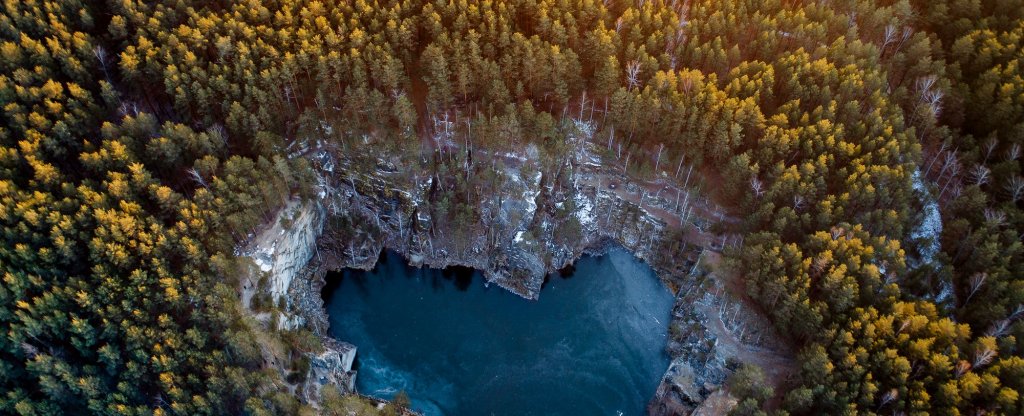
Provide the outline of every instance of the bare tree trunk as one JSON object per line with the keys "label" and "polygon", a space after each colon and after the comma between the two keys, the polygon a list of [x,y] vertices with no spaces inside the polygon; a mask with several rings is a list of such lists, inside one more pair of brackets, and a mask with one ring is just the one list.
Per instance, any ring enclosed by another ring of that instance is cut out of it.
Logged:
{"label": "bare tree trunk", "polygon": [[586,102],[586,90],[584,90],[582,94],[580,105],[579,115],[578,119],[579,119],[581,123],[583,119],[583,113]]}
{"label": "bare tree trunk", "polygon": [[970,279],[969,283],[972,289],[970,293],[964,302],[964,305],[967,305],[976,292],[981,288],[987,278],[987,273],[975,273]]}
{"label": "bare tree trunk", "polygon": [[658,176],[658,172],[660,164],[660,157],[664,149],[664,144],[660,144],[659,152],[658,153],[656,159],[656,164],[654,172],[656,177]]}
{"label": "bare tree trunk", "polygon": [[694,264],[689,273],[690,276],[694,276],[695,272],[698,267],[703,256],[706,250],[702,248],[702,250],[698,257],[697,261]]}
{"label": "bare tree trunk", "polygon": [[935,155],[932,159],[927,168],[926,168],[924,173],[926,174],[930,173],[932,167],[935,162],[939,157],[943,151],[945,151],[947,147],[947,143],[942,143],[940,147],[936,152]]}
{"label": "bare tree trunk", "polygon": [[404,245],[404,228],[402,219],[402,215],[398,214],[400,215],[397,215],[399,223],[400,239],[401,240],[403,245]]}

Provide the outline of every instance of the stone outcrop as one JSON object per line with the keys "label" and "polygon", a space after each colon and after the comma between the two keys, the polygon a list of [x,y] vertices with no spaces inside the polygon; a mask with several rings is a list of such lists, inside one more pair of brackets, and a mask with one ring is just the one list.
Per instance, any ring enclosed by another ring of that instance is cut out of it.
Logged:
{"label": "stone outcrop", "polygon": [[692,306],[699,296],[710,295],[691,276],[700,249],[693,242],[714,241],[703,233],[710,221],[680,209],[680,188],[631,181],[617,169],[603,167],[594,150],[579,150],[559,181],[546,177],[527,157],[492,155],[505,160],[498,183],[475,208],[477,222],[463,225],[439,214],[432,199],[444,178],[395,169],[392,161],[378,160],[376,170],[355,169],[345,161],[329,160],[330,171],[321,171],[321,199],[292,207],[265,235],[251,255],[262,269],[270,273],[269,292],[276,298],[286,293],[285,325],[303,324],[324,340],[328,351],[311,358],[312,363],[304,396],[314,400],[321,386],[330,383],[352,392],[355,374],[350,370],[356,347],[331,340],[321,294],[327,272],[344,268],[372,269],[383,249],[395,250],[413,264],[439,268],[457,265],[481,270],[488,284],[496,284],[526,298],[536,299],[547,275],[571,264],[584,254],[600,254],[613,244],[621,245],[652,266],[670,287],[689,287],[685,294],[679,291],[672,325],[683,329],[681,335],[667,347],[674,359],[649,410],[655,414],[690,413],[721,386],[727,373],[713,331],[708,330],[708,316]]}
{"label": "stone outcrop", "polygon": [[668,200],[636,185],[614,169],[604,169],[589,152],[585,152],[581,163],[570,166],[570,174],[557,181],[542,174],[526,160],[510,157],[502,174],[501,185],[475,207],[479,223],[459,224],[449,218],[435,218],[431,193],[441,179],[430,175],[411,180],[408,172],[396,172],[380,169],[367,173],[352,173],[334,180],[334,190],[327,197],[328,217],[347,217],[346,225],[338,225],[329,220],[320,252],[325,256],[321,266],[332,269],[349,268],[372,269],[381,250],[388,248],[401,254],[413,264],[439,268],[456,265],[480,269],[488,282],[499,285],[526,298],[535,299],[547,274],[570,265],[585,252],[599,252],[610,243],[618,243],[652,265],[664,262],[655,254],[661,249],[667,227],[666,217],[678,223],[683,221],[678,213],[655,209],[660,204],[671,205]]}
{"label": "stone outcrop", "polygon": [[306,402],[315,404],[321,395],[320,390],[325,387],[337,387],[346,392],[355,392],[355,373],[352,369],[357,349],[351,344],[340,342],[330,338],[322,339],[325,347],[324,351],[310,356],[310,368],[303,386],[302,397]]}
{"label": "stone outcrop", "polygon": [[[252,259],[257,276],[251,276],[243,284],[243,304],[259,320],[268,319],[274,315],[252,311],[251,300],[256,290],[260,289],[254,280],[266,279],[264,290],[269,294],[271,302],[287,306],[277,316],[276,327],[280,329],[294,329],[306,324],[305,316],[294,312],[302,309],[287,304],[295,299],[296,277],[305,277],[311,260],[315,255],[319,238],[323,229],[325,211],[318,201],[303,201],[293,200],[279,211],[274,221],[251,239],[247,247],[238,253]],[[354,345],[338,341],[328,337],[321,337],[324,350],[309,356],[310,366],[302,391],[296,392],[307,402],[315,405],[320,395],[320,389],[327,384],[339,387],[344,391],[353,391],[356,373],[352,369],[357,349]]]}
{"label": "stone outcrop", "polygon": [[322,232],[325,213],[321,205],[315,202],[304,203],[292,200],[279,213],[275,222],[261,232],[250,244],[251,249],[247,255],[252,258],[261,271],[269,274],[269,293],[275,302],[287,294],[292,281],[301,271],[305,269],[316,250],[316,243]]}

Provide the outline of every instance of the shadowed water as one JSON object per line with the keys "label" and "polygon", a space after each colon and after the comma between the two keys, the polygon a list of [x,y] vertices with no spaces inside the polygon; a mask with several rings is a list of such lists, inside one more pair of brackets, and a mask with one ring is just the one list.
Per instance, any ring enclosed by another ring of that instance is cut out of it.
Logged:
{"label": "shadowed water", "polygon": [[465,268],[442,270],[410,268],[398,254],[385,255],[372,272],[346,271],[330,274],[324,292],[332,336],[358,346],[356,387],[361,393],[388,399],[402,389],[412,398],[414,408],[428,415],[641,415],[670,360],[664,351],[673,298],[648,267],[623,250],[616,249],[601,257],[583,257],[574,268],[549,277],[538,301],[525,300],[495,286],[485,287],[480,274]]}

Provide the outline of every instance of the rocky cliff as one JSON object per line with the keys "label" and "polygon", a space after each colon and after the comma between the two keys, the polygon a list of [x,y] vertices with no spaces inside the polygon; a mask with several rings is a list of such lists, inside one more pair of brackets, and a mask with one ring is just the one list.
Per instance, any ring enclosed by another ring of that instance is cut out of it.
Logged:
{"label": "rocky cliff", "polygon": [[[276,299],[283,297],[286,307],[280,322],[286,326],[304,324],[339,352],[340,359],[318,359],[335,378],[351,392],[353,346],[331,340],[321,294],[326,272],[343,268],[371,269],[384,249],[395,250],[416,265],[443,268],[454,264],[481,270],[489,284],[496,284],[524,297],[535,300],[547,275],[571,264],[583,254],[600,254],[612,244],[621,245],[654,267],[663,281],[677,293],[673,340],[667,349],[675,358],[651,407],[652,413],[668,414],[691,411],[721,386],[728,372],[705,308],[692,307],[699,298],[711,304],[722,301],[697,280],[695,263],[704,248],[714,248],[719,238],[706,232],[714,216],[710,203],[695,196],[672,180],[636,181],[621,173],[621,169],[605,165],[592,147],[581,145],[559,175],[545,175],[530,157],[511,154],[490,156],[501,161],[489,183],[496,184],[472,209],[476,216],[459,222],[438,209],[437,190],[447,179],[413,169],[398,169],[399,159],[377,159],[375,168],[350,166],[355,162],[335,157],[329,152],[318,153],[321,170],[321,199],[289,207],[278,223],[260,235],[266,237],[251,254],[261,269],[270,273],[269,292]],[[334,380],[315,365],[308,381],[318,386]]]}
{"label": "rocky cliff", "polygon": [[[325,211],[319,201],[306,201],[292,200],[278,213],[273,222],[252,238],[247,246],[238,253],[252,260],[253,266],[249,277],[242,285],[242,305],[260,322],[284,330],[296,329],[306,323],[302,314],[293,313],[298,309],[288,304],[293,298],[290,291],[297,277],[307,278],[309,264],[316,254],[318,241],[323,230]],[[357,350],[355,346],[326,337],[322,337],[323,351],[311,354],[309,358],[310,368],[301,391],[296,391],[305,401],[315,404],[320,396],[320,389],[326,385],[338,386],[347,391],[354,391],[355,373],[352,369]],[[252,300],[257,291],[268,297],[271,304],[285,306],[278,314],[254,311]],[[266,361],[285,367],[281,359],[265,352],[273,348],[264,348]],[[276,318],[276,322],[268,322]]]}
{"label": "rocky cliff", "polygon": [[[672,203],[668,196],[678,197],[679,189],[667,184],[637,184],[612,168],[603,168],[593,151],[585,151],[578,162],[566,168],[570,173],[557,179],[544,174],[525,157],[506,156],[495,187],[473,207],[476,218],[461,222],[439,213],[431,199],[431,191],[442,179],[432,175],[410,178],[409,173],[380,169],[367,173],[350,173],[336,180],[330,203],[331,216],[321,250],[333,254],[329,267],[372,267],[383,247],[395,250],[416,264],[437,267],[460,265],[480,269],[489,283],[497,284],[527,298],[536,298],[546,274],[571,264],[587,250],[601,250],[606,243],[617,242],[651,264],[663,262],[655,254],[662,249],[669,223],[676,229],[697,230]],[[697,220],[698,216],[690,215],[688,220]],[[683,260],[694,261],[692,254]],[[700,219],[702,227],[707,221]]]}
{"label": "rocky cliff", "polygon": [[306,267],[316,250],[316,242],[322,233],[325,213],[321,205],[317,203],[302,203],[292,200],[279,214],[276,221],[256,238],[254,250],[250,255],[262,272],[270,272],[269,293],[275,301],[285,295],[295,277]]}

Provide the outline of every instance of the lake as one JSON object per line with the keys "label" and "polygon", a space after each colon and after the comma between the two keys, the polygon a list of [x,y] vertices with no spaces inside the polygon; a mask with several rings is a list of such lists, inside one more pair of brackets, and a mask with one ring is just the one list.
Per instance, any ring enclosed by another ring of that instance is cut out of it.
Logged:
{"label": "lake", "polygon": [[600,257],[584,256],[571,268],[549,277],[537,301],[526,300],[494,285],[486,288],[481,273],[464,268],[434,269],[409,267],[403,257],[387,252],[371,272],[348,270],[328,274],[324,295],[332,336],[358,346],[356,388],[360,393],[388,399],[402,389],[412,398],[413,408],[427,415],[642,415],[670,361],[665,349],[673,297],[647,265],[619,247]]}

